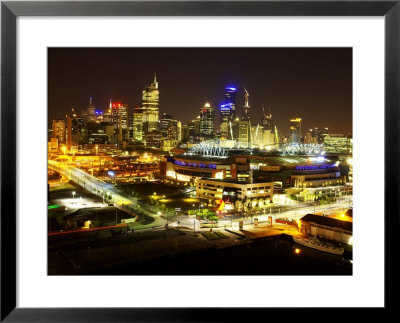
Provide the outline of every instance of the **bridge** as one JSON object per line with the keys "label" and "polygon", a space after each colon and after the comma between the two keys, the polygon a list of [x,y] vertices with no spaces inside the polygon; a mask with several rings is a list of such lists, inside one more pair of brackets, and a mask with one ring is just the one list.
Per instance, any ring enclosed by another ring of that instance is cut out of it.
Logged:
{"label": "bridge", "polygon": [[167,222],[159,216],[157,208],[138,200],[137,198],[124,196],[117,192],[115,187],[113,184],[107,183],[89,174],[78,168],[64,163],[53,160],[48,160],[48,168],[54,170],[82,187],[89,192],[101,198],[109,203],[113,203],[115,207],[132,215],[135,215],[139,211],[155,219],[152,226],[159,226],[163,225]]}

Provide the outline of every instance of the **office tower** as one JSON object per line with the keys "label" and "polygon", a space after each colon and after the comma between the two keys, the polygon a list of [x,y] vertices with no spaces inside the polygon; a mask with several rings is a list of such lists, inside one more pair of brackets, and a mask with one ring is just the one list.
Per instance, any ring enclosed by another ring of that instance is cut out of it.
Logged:
{"label": "office tower", "polygon": [[59,146],[67,144],[66,143],[66,133],[65,121],[63,120],[53,120],[52,123],[52,137],[58,139],[58,144]]}
{"label": "office tower", "polygon": [[103,111],[97,110],[95,110],[95,121],[96,123],[100,123],[104,121],[104,115]]}
{"label": "office tower", "polygon": [[104,122],[101,124],[102,128],[101,127],[102,133],[104,133],[107,137],[107,143],[114,143],[114,127],[113,123],[109,122]]}
{"label": "office tower", "polygon": [[226,87],[225,90],[225,103],[231,105],[231,115],[230,120],[234,120],[235,119],[235,115],[236,97],[236,88],[232,87]]}
{"label": "office tower", "polygon": [[77,117],[75,120],[76,124],[75,123],[78,134],[78,141],[79,145],[85,144],[87,143],[88,135],[88,130],[85,122],[85,118],[81,117]]}
{"label": "office tower", "polygon": [[320,143],[323,143],[324,142],[324,138],[328,135],[329,135],[329,130],[326,126],[321,132],[321,138]]}
{"label": "office tower", "polygon": [[231,129],[232,123],[235,119],[236,99],[236,88],[232,87],[225,87],[225,103],[220,105],[220,139],[225,140],[231,138],[232,134]]}
{"label": "office tower", "polygon": [[203,140],[210,139],[214,137],[214,108],[209,104],[211,103],[206,103],[200,110],[200,136],[201,140]]}
{"label": "office tower", "polygon": [[144,138],[145,140],[145,145],[146,147],[155,148],[160,148],[161,144],[161,132],[158,130],[153,130],[151,131],[146,133]]}
{"label": "office tower", "polygon": [[89,105],[87,109],[86,114],[87,122],[95,122],[96,120],[95,107],[93,102],[93,98],[91,96],[89,99]]}
{"label": "office tower", "polygon": [[130,143],[132,143],[134,141],[133,124],[133,114],[129,114],[128,117],[128,138]]}
{"label": "office tower", "polygon": [[[307,144],[312,144],[317,143],[317,136],[314,135],[313,130],[314,129],[311,129],[305,133],[304,138],[304,143]],[[316,127],[315,129],[317,129]]]}
{"label": "office tower", "polygon": [[244,88],[245,94],[245,98],[244,111],[242,116],[242,120],[245,121],[250,121],[250,117],[248,113],[249,107],[250,109],[249,100],[249,95],[248,91]]}
{"label": "office tower", "polygon": [[134,106],[133,117],[133,132],[134,140],[138,142],[142,142],[143,140],[143,111],[141,106],[136,106],[135,108]]}
{"label": "office tower", "polygon": [[113,122],[112,107],[112,102],[110,98],[110,100],[109,107],[104,110],[103,115],[103,122],[110,123],[110,122],[112,123]]}
{"label": "office tower", "polygon": [[71,117],[68,116],[67,119],[67,147],[68,151],[71,151],[72,143],[72,122]]}
{"label": "office tower", "polygon": [[119,133],[119,127],[121,127],[122,135],[123,139],[127,139],[128,137],[128,115],[127,111],[128,109],[128,105],[120,103],[113,103],[112,106],[112,110],[114,126],[116,133]]}
{"label": "office tower", "polygon": [[143,120],[142,118],[143,124],[143,131],[145,134],[151,131],[158,129],[159,113],[159,92],[158,83],[156,79],[156,75],[154,76],[154,82],[145,88],[142,92],[142,98]]}
{"label": "office tower", "polygon": [[263,114],[263,118],[262,122],[263,128],[263,136],[262,143],[263,141],[263,146],[270,146],[275,144],[275,140],[274,127],[272,120],[272,116],[271,111],[269,106],[269,114],[265,114],[264,107],[265,106],[262,106]]}
{"label": "office tower", "polygon": [[292,144],[300,144],[301,140],[301,118],[290,119],[289,136],[289,142]]}
{"label": "office tower", "polygon": [[231,124],[232,139],[234,139],[247,145],[250,140],[249,135],[250,135],[249,126],[250,126],[249,122],[244,120],[240,120],[239,118],[236,118]]}
{"label": "office tower", "polygon": [[197,116],[197,118],[192,120],[193,121],[188,124],[189,140],[189,142],[192,143],[198,143],[200,140],[200,116]]}
{"label": "office tower", "polygon": [[186,125],[182,125],[181,132],[182,133],[181,136],[181,140],[184,144],[185,143],[189,141],[189,125],[185,124]]}
{"label": "office tower", "polygon": [[[249,99],[249,95],[248,91],[244,88],[245,94],[245,99],[244,110],[241,120],[248,123],[247,130],[248,131],[247,138],[248,147],[251,147],[252,141],[252,128],[249,114],[248,113],[249,108],[250,110]],[[258,130],[257,133],[258,135]]]}
{"label": "office tower", "polygon": [[168,131],[172,121],[172,116],[169,115],[165,113],[163,113],[161,117],[160,124],[161,137],[163,138],[167,138],[168,136]]}
{"label": "office tower", "polygon": [[168,128],[167,133],[167,138],[170,140],[176,141],[176,143],[180,142],[182,138],[181,135],[181,128],[182,126],[180,121],[172,119]]}

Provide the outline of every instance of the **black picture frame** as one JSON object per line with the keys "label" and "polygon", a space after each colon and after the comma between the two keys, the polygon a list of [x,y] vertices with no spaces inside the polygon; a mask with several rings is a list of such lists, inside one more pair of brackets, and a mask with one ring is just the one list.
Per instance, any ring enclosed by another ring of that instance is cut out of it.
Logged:
{"label": "black picture frame", "polygon": [[[107,322],[149,321],[153,322],[170,321],[183,322],[198,321],[236,321],[246,316],[248,320],[264,315],[268,309],[218,308],[214,309],[186,308],[24,308],[16,307],[17,294],[16,289],[16,155],[16,41],[17,34],[16,19],[20,16],[384,16],[385,22],[385,160],[385,217],[385,311],[393,309],[397,306],[396,288],[399,284],[399,276],[394,271],[392,260],[398,254],[396,241],[391,241],[399,235],[399,148],[400,66],[400,1],[320,1],[262,1],[89,1],[65,1],[2,1],[1,6],[1,286],[1,321],[12,322],[84,322],[88,321]],[[343,318],[341,311],[325,308],[330,318]],[[268,310],[285,312],[286,318],[293,316],[293,309],[281,309]]]}

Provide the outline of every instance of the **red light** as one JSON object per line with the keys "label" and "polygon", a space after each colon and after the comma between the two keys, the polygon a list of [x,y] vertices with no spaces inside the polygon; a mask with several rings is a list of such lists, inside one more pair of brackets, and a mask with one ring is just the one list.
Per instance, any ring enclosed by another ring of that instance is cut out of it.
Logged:
{"label": "red light", "polygon": [[84,232],[100,230],[105,229],[113,228],[124,227],[128,225],[126,224],[118,224],[120,225],[115,225],[103,227],[94,228],[78,230],[69,231],[57,232],[48,233],[48,235],[55,235],[64,234],[80,232]]}

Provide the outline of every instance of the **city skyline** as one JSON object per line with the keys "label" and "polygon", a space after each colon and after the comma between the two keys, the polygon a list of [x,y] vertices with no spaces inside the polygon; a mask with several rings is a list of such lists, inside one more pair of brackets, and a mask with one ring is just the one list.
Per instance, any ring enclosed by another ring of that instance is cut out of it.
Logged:
{"label": "city skyline", "polygon": [[89,106],[89,97],[92,97],[97,109],[106,109],[110,99],[129,105],[130,116],[133,112],[133,107],[142,104],[141,96],[143,89],[149,85],[156,72],[160,91],[160,117],[164,112],[185,123],[189,122],[198,116],[201,107],[208,101],[215,109],[215,125],[219,128],[219,108],[225,99],[225,87],[230,86],[237,88],[236,101],[236,117],[243,113],[245,87],[250,94],[249,101],[249,114],[253,123],[262,123],[262,104],[267,112],[270,106],[273,120],[281,134],[289,134],[289,120],[300,116],[304,131],[316,127],[328,127],[332,133],[348,133],[352,131],[352,48],[250,48],[245,49],[209,48],[113,48],[107,49],[51,48],[49,52],[49,95],[48,100],[49,120],[63,118],[72,106],[79,112],[83,112]]}

